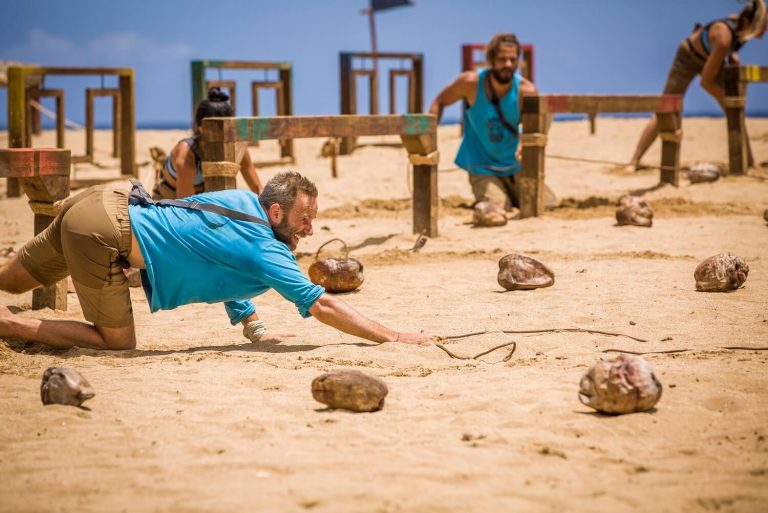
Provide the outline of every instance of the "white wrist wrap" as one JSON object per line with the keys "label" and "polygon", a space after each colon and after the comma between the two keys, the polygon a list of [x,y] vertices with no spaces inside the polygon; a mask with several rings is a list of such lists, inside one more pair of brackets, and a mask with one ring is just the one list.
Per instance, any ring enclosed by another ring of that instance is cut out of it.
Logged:
{"label": "white wrist wrap", "polygon": [[247,322],[243,329],[243,335],[247,338],[252,342],[258,342],[266,333],[266,329],[262,320],[258,320]]}

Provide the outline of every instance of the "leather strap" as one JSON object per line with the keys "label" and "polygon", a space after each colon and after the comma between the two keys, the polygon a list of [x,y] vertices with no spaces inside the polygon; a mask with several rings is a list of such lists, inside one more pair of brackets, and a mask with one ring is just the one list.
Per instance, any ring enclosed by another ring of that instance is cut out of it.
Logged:
{"label": "leather strap", "polygon": [[187,201],[171,199],[153,200],[138,180],[132,179],[130,181],[133,186],[129,195],[129,204],[134,206],[138,204],[144,206],[148,205],[169,206],[215,213],[232,219],[260,224],[271,228],[270,223],[256,216],[208,203],[202,203],[195,201]]}
{"label": "leather strap", "polygon": [[512,125],[508,122],[503,113],[500,106],[500,101],[496,94],[491,81],[491,71],[487,70],[485,77],[485,81],[489,90],[490,96],[490,100],[496,111],[502,125],[506,128],[511,132],[513,136],[518,137],[518,130]]}

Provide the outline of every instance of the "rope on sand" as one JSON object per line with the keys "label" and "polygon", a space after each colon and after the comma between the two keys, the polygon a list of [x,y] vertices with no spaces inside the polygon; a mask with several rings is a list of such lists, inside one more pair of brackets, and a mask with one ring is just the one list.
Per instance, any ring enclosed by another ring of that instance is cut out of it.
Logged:
{"label": "rope on sand", "polygon": [[[512,345],[512,348],[506,356],[502,360],[502,362],[506,362],[510,360],[516,349],[517,343],[514,341],[502,344],[472,356],[463,356],[453,353],[441,344],[437,343],[436,346],[447,353],[451,358],[465,360],[475,359],[476,360],[483,356],[488,354],[498,349]],[[470,334],[463,336],[472,336]]]}
{"label": "rope on sand", "polygon": [[513,334],[541,333],[558,332],[580,332],[605,335],[609,336],[624,337],[640,342],[648,342],[648,340],[635,337],[626,334],[580,328],[550,328],[552,329],[530,330],[502,330],[502,333]]}
{"label": "rope on sand", "polygon": [[[637,355],[654,354],[668,354],[686,352],[694,350],[688,348],[682,349],[676,349],[659,351],[637,352],[629,351],[627,350],[610,348],[602,350],[603,353],[613,352],[617,352]],[[722,346],[717,349],[732,350],[757,351],[768,351],[768,347],[759,347],[737,346]]]}

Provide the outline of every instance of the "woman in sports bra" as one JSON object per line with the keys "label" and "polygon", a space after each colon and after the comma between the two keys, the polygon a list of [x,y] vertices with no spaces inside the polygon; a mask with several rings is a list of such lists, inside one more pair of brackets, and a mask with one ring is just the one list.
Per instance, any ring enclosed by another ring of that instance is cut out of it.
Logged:
{"label": "woman in sports bra", "polygon": [[[182,140],[176,144],[162,167],[157,174],[152,194],[154,199],[171,199],[182,198],[204,192],[204,184],[202,172],[202,154],[200,144],[202,129],[202,120],[207,117],[226,117],[234,115],[232,109],[228,101],[229,97],[218,88],[214,87],[208,90],[208,98],[200,102],[196,109],[193,136]],[[263,189],[263,185],[254,168],[248,151],[246,151],[241,162],[241,172],[248,186],[253,192],[260,194]]]}
{"label": "woman in sports bra", "polygon": [[[692,33],[684,39],[678,48],[675,59],[670,69],[664,89],[664,94],[677,94],[684,95],[689,85],[697,75],[701,75],[700,84],[718,103],[725,111],[724,66],[726,60],[731,64],[739,64],[738,50],[750,39],[763,37],[767,24],[765,0],[750,0],[739,14],[716,20],[704,26],[696,24]],[[637,170],[640,160],[658,135],[656,118],[652,117],[642,134],[627,171],[632,172]],[[749,155],[749,164],[754,165],[750,150]]]}

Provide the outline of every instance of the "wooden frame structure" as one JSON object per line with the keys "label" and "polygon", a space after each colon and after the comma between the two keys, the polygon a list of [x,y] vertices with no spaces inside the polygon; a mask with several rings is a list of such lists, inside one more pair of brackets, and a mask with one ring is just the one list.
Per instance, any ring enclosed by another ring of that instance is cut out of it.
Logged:
{"label": "wooden frame structure", "polygon": [[[33,90],[26,87],[28,77],[64,76],[113,75],[118,77],[119,107],[119,151],[122,175],[136,175],[135,160],[135,103],[134,72],[132,68],[82,68],[23,66],[23,67],[8,67],[8,110],[9,148],[31,148],[30,130],[26,127],[32,123],[29,114],[29,98],[35,97]],[[8,197],[18,197],[20,192],[18,183],[15,178],[8,178]],[[63,126],[59,135],[57,129],[57,140],[63,140]],[[62,92],[61,107],[63,113],[64,98]],[[63,114],[60,121],[63,125]]]}
{"label": "wooden frame structure", "polygon": [[725,102],[728,131],[729,165],[729,172],[733,174],[744,174],[748,168],[749,143],[745,128],[746,84],[752,82],[768,82],[768,67],[752,65],[743,66],[727,66],[725,70]]}
{"label": "wooden frame structure", "polygon": [[[378,68],[376,64],[379,60],[409,61],[410,68],[389,69],[389,106],[391,115],[395,115],[396,95],[396,79],[400,76],[406,77],[408,81],[408,113],[422,113],[424,104],[424,63],[423,54],[419,53],[365,52],[340,52],[339,56],[340,84],[340,109],[342,115],[357,115],[357,77],[368,77],[369,83],[369,115],[379,115],[378,99]],[[339,149],[340,154],[350,154],[356,148],[356,137],[351,136],[342,138]],[[370,68],[355,68],[355,58],[363,61],[370,60],[372,64]]]}
{"label": "wooden frame structure", "polygon": [[[62,149],[42,149],[23,148],[19,149],[0,149],[0,177],[17,179],[29,199],[29,204],[34,214],[34,232],[36,236],[48,227],[58,213],[62,203],[70,194],[70,151]],[[51,286],[38,288],[33,291],[32,309],[50,308],[60,310],[67,310],[67,281],[63,280]]]}
{"label": "wooden frame structure", "polygon": [[437,124],[435,115],[419,114],[356,116],[351,115],[329,116],[261,117],[208,118],[203,121],[204,132],[202,140],[204,160],[202,166],[206,192],[234,188],[240,160],[249,143],[253,141],[284,138],[349,137],[376,135],[400,135],[414,168],[413,177],[413,232],[436,238],[438,213],[437,166],[439,158],[436,133]]}
{"label": "wooden frame structure", "polygon": [[549,123],[547,117],[557,113],[623,113],[654,112],[657,117],[662,146],[660,182],[679,186],[680,143],[682,139],[681,119],[682,105],[682,95],[532,95],[523,97],[522,120],[522,167],[518,175],[520,192],[521,218],[537,216],[543,211],[543,189],[545,170],[545,156]]}
{"label": "wooden frame structure", "polygon": [[[112,99],[113,150],[111,155],[115,158],[119,158],[120,154],[120,113],[121,105],[120,101],[121,95],[119,89],[97,88],[86,88],[86,123],[85,160],[88,162],[93,162],[94,156],[94,127],[95,129],[94,113],[95,107],[94,102],[96,97],[108,97]],[[77,157],[73,157],[71,161],[75,162],[82,161]]]}
{"label": "wooden frame structure", "polygon": [[41,123],[40,112],[32,106],[32,101],[38,101],[44,97],[52,97],[55,99],[56,119],[56,148],[65,148],[65,108],[64,93],[63,89],[51,89],[29,88],[28,93],[27,119],[25,128],[27,141],[32,141],[32,134],[39,134],[41,131]]}
{"label": "wooden frame structure", "polygon": [[[281,116],[292,116],[293,112],[292,89],[292,76],[293,66],[290,62],[268,61],[237,61],[215,60],[196,60],[191,62],[192,102],[192,117],[199,102],[206,98],[208,86],[222,84],[230,90],[230,102],[235,113],[236,99],[234,81],[206,81],[206,69],[262,70],[266,71],[273,70],[278,71],[278,81],[251,81],[253,116],[257,116],[258,108],[258,96],[257,91],[261,88],[271,87],[277,91],[277,114]],[[286,164],[295,162],[293,140],[283,138],[280,142],[280,163]],[[265,163],[254,162],[255,166],[265,165]]]}

